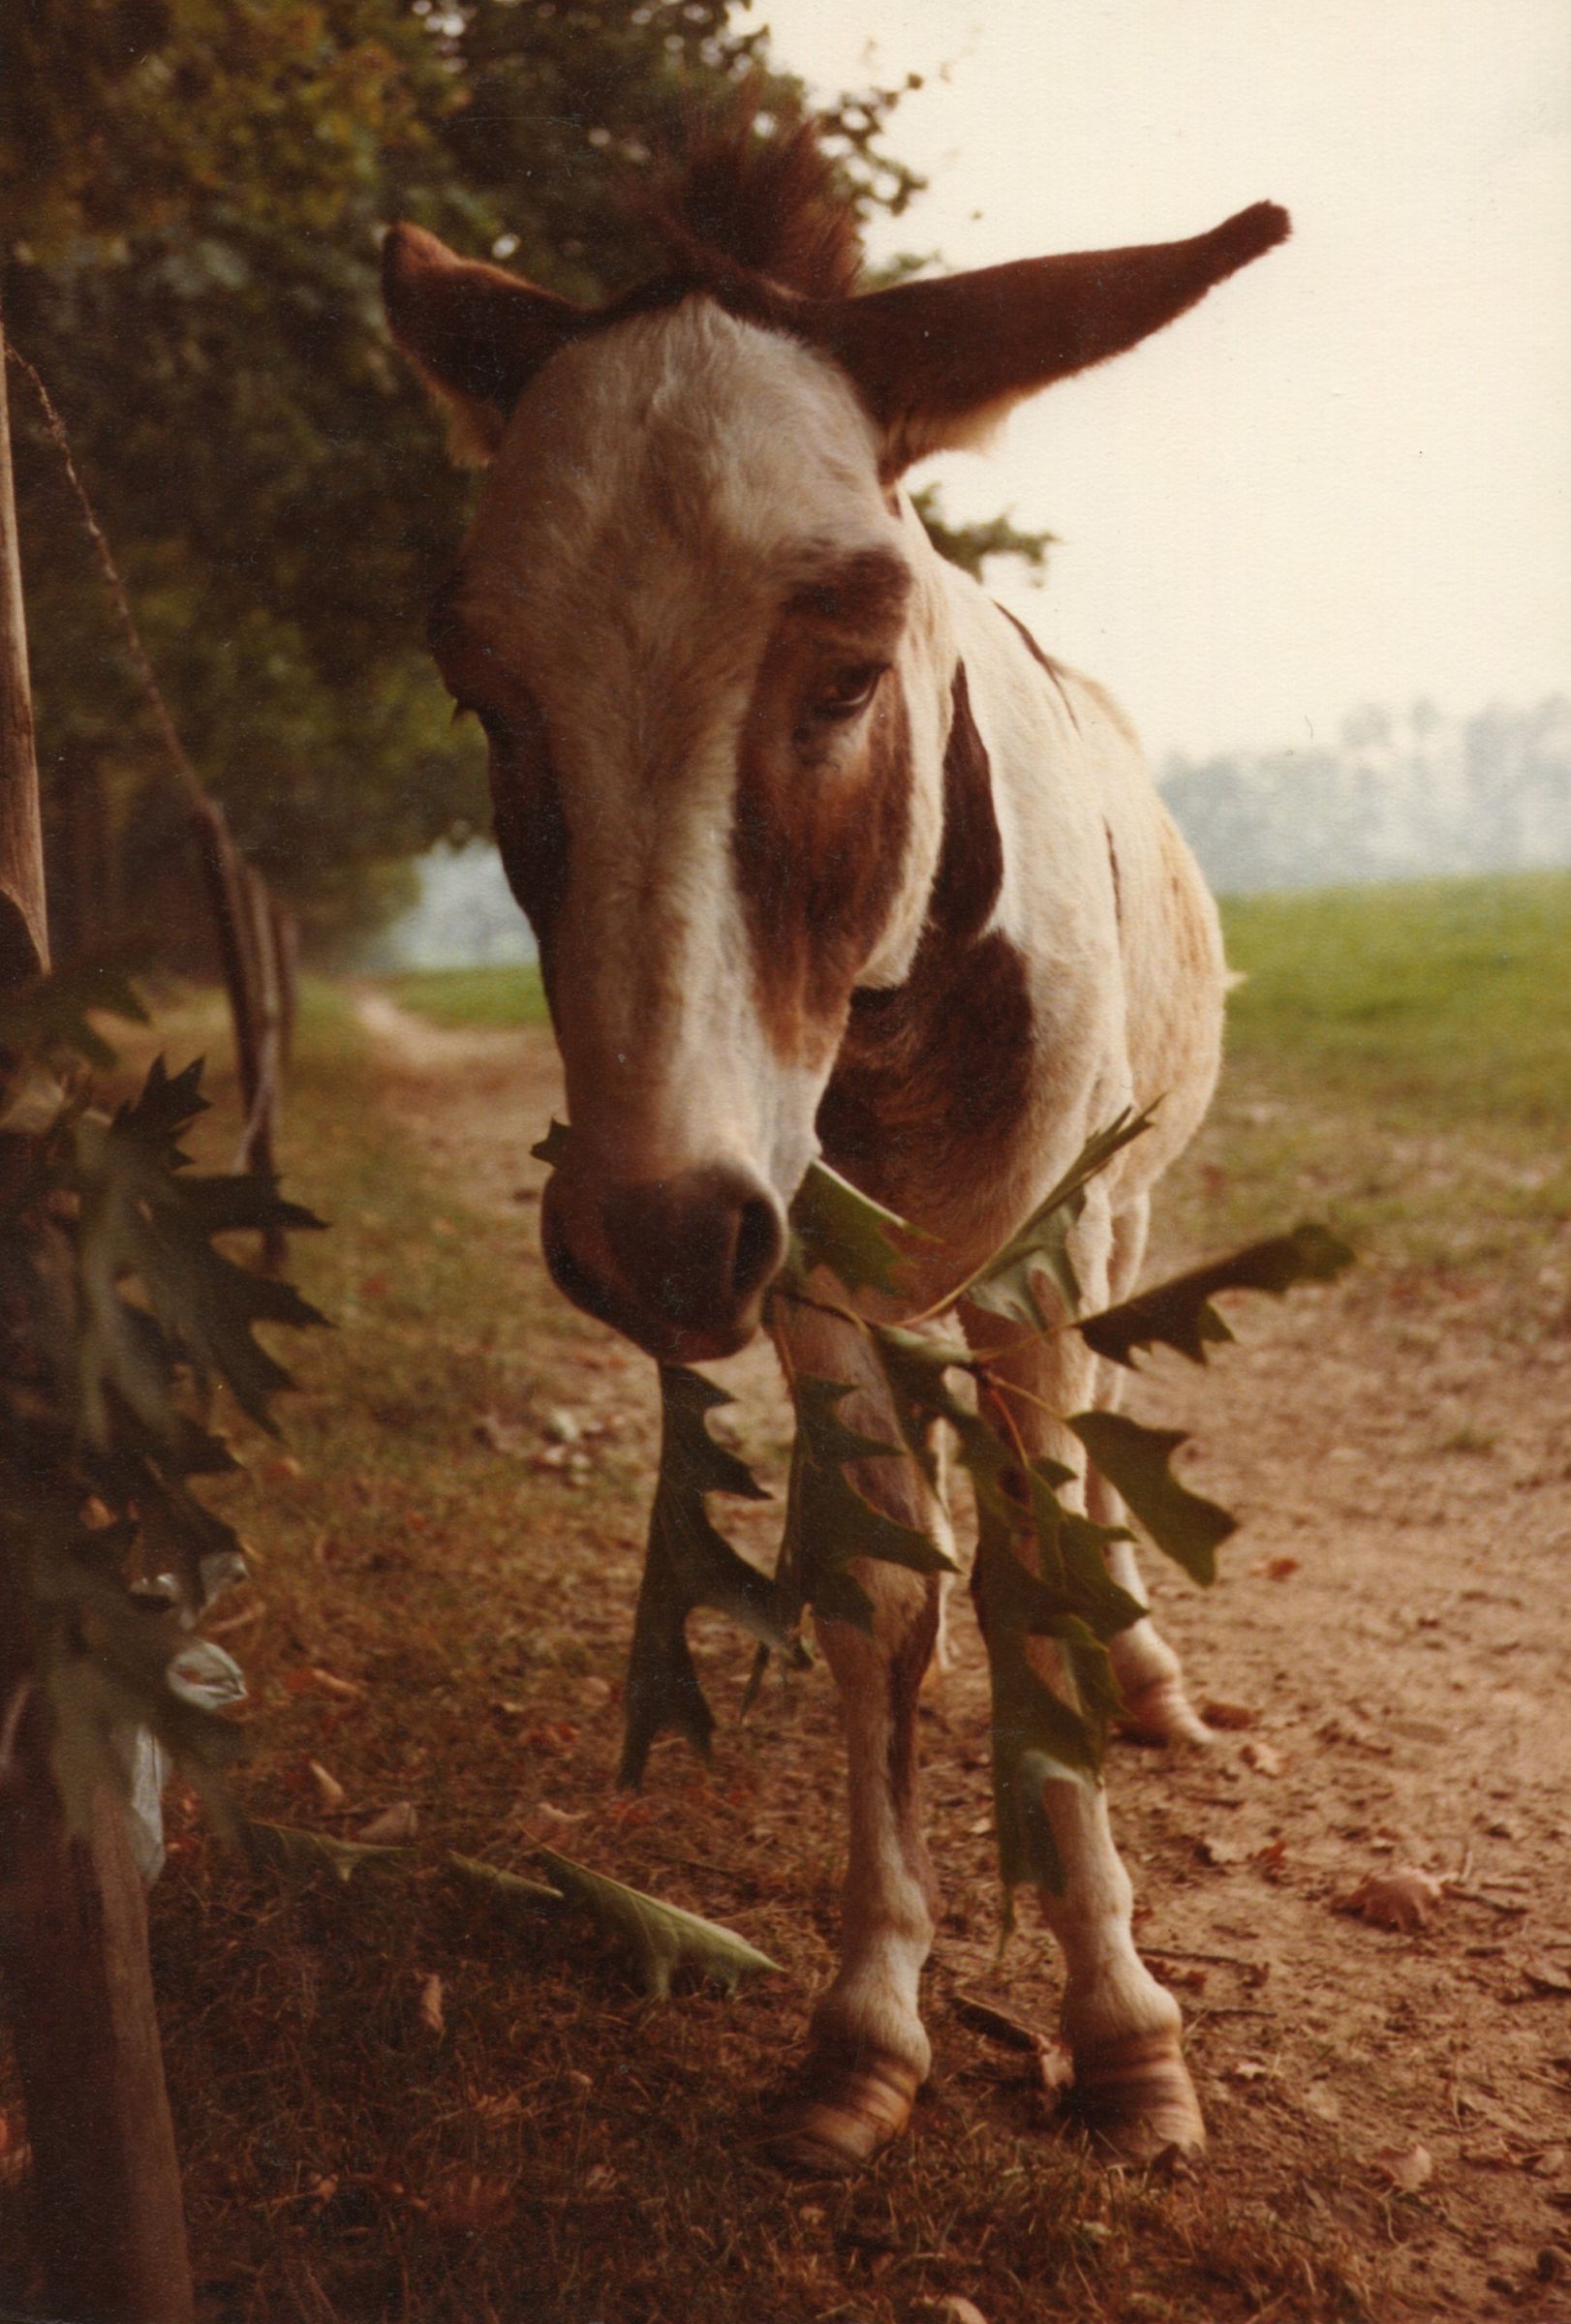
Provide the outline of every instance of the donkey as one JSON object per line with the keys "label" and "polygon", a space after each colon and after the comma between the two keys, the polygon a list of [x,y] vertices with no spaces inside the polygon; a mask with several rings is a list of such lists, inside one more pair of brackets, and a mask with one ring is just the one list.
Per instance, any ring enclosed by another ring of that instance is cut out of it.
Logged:
{"label": "donkey", "polygon": [[[808,123],[763,138],[738,125],[694,145],[663,224],[671,270],[589,312],[402,224],[385,240],[385,295],[394,337],[448,415],[456,454],[488,470],[456,567],[433,606],[430,641],[448,689],[486,730],[498,843],[535,933],[565,1075],[571,1138],[541,1203],[548,1267],[568,1298],[667,1363],[722,1359],[751,1340],[785,1251],[786,1210],[815,1154],[927,1233],[903,1312],[918,1314],[992,1256],[1095,1130],[1160,1096],[1156,1124],[1094,1183],[1071,1251],[1094,1305],[1130,1294],[1143,1257],[1152,1187],[1203,1117],[1217,1073],[1225,969],[1216,910],[1118,709],[935,552],[900,479],[923,455],[978,441],[1025,395],[1135,346],[1288,233],[1286,213],[1262,202],[1188,241],[1033,260],[862,291],[856,226]],[[859,1571],[875,1610],[872,1633],[826,1621],[819,1641],[840,1688],[850,1781],[842,1961],[815,2011],[804,2077],[778,2123],[783,2159],[818,2172],[857,2169],[904,2127],[931,2061],[917,1992],[934,1927],[917,1792],[914,1706],[940,1620],[933,1579],[882,1563]],[[1133,2158],[1204,2143],[1174,2000],[1140,1960],[1102,1788],[1050,1781],[1044,1802],[1067,1879],[1041,1906],[1064,1956],[1063,2019],[1081,2110],[1109,2148]],[[1069,1332],[1007,1358],[1039,1417],[1029,1446],[1075,1470],[1091,1515],[1114,1525],[1122,1508],[1050,1415],[1114,1403],[1118,1378]],[[1175,1655],[1146,1615],[1113,1644],[1128,1727],[1149,1738],[1201,1740]],[[778,1327],[791,1369],[858,1384],[847,1418],[889,1442],[858,1334],[847,1321],[798,1307]],[[871,1465],[862,1489],[909,1524],[942,1525],[914,1463]],[[1119,1584],[1147,1604],[1131,1551],[1110,1550]],[[998,1322],[961,1308],[961,1328],[991,1347]],[[1064,1687],[1054,1642],[1037,1640],[1041,1674]]]}

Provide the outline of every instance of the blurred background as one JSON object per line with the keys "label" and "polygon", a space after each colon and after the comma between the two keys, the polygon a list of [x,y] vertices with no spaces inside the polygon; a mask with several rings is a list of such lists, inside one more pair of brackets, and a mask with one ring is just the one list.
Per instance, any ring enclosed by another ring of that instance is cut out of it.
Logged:
{"label": "blurred background", "polygon": [[[189,752],[318,958],[364,965],[454,965],[528,958],[530,943],[489,850],[479,738],[453,726],[422,646],[421,602],[460,532],[473,482],[447,469],[436,425],[386,342],[375,284],[378,228],[405,216],[581,300],[602,298],[650,263],[627,188],[646,181],[690,99],[761,68],[772,98],[820,107],[880,269],[958,265],[1190,233],[1262,196],[1293,208],[1294,241],[1126,362],[1062,386],[1020,413],[989,458],[952,458],[914,479],[941,538],[1061,654],[1107,681],[1138,719],[1179,817],[1222,893],[1558,864],[1571,859],[1571,611],[1564,546],[1571,491],[1571,44],[1552,0],[1259,6],[1256,0],[1079,0],[1072,6],[872,0],[851,13],[815,1],[648,0],[18,0],[0,15],[0,251],[9,331],[56,397]],[[183,828],[52,449],[17,379],[14,419],[58,947],[154,912],[200,949]]]}

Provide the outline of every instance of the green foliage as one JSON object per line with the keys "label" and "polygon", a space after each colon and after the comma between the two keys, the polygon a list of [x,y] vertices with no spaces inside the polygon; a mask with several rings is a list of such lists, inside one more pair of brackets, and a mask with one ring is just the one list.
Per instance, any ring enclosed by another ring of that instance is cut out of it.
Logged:
{"label": "green foliage", "polygon": [[559,1885],[547,1886],[466,1856],[450,1854],[448,1865],[465,1884],[481,1895],[508,1919],[530,1929],[542,1913],[559,1913],[564,1907],[583,1916],[603,1937],[621,1945],[630,1955],[644,1989],[656,2000],[668,1999],[674,1978],[681,1974],[713,1981],[733,1993],[745,1975],[762,1972],[779,1973],[778,1965],[727,1929],[539,1847],[535,1852]]}
{"label": "green foliage", "polygon": [[916,1573],[953,1572],[952,1562],[929,1534],[892,1518],[874,1504],[851,1475],[853,1466],[866,1476],[866,1463],[905,1462],[910,1455],[902,1446],[883,1443],[847,1425],[840,1409],[851,1387],[805,1375],[792,1383],[798,1430],[782,1566],[796,1596],[821,1618],[871,1630],[872,1606],[852,1569],[859,1558],[894,1563]]}
{"label": "green foliage", "polygon": [[674,1975],[686,1973],[712,1980],[733,1992],[745,1975],[778,1972],[778,1965],[724,1927],[589,1870],[541,1847],[537,1855],[573,1906],[605,1934],[621,1942],[628,1948],[645,1989],[655,2000],[668,1999]]}
{"label": "green foliage", "polygon": [[1021,531],[1006,514],[969,524],[950,522],[942,512],[938,485],[930,485],[912,493],[912,503],[931,539],[941,555],[981,582],[987,581],[990,562],[1001,559],[1016,560],[1034,583],[1045,578],[1050,549],[1058,543],[1058,536],[1048,531]]}
{"label": "green foliage", "polygon": [[821,1161],[815,1161],[809,1168],[790,1212],[791,1243],[787,1266],[791,1278],[802,1285],[817,1266],[828,1265],[847,1288],[893,1292],[901,1254],[893,1236],[909,1234],[905,1223],[861,1193]]}
{"label": "green foliage", "polygon": [[1084,1339],[1098,1354],[1132,1369],[1135,1349],[1165,1343],[1197,1364],[1206,1362],[1205,1345],[1230,1341],[1232,1334],[1210,1301],[1225,1290],[1250,1289],[1281,1296],[1300,1283],[1332,1280],[1355,1260],[1350,1248],[1319,1224],[1308,1223],[1285,1235],[1257,1242],[1208,1266],[1187,1272],[1095,1316],[1081,1319],[1078,1328]]}
{"label": "green foliage", "polygon": [[650,1747],[661,1733],[674,1729],[706,1758],[715,1723],[694,1670],[686,1636],[686,1618],[700,1605],[730,1616],[766,1647],[791,1657],[794,1651],[775,1617],[770,1579],[741,1559],[709,1519],[704,1501],[712,1491],[751,1499],[767,1497],[743,1461],[710,1437],[705,1415],[732,1400],[713,1383],[683,1367],[661,1367],[662,1427],[660,1469],[630,1663],[620,1784],[634,1788],[641,1782]]}
{"label": "green foliage", "polygon": [[[1107,1644],[1144,1609],[1108,1575],[1106,1547],[1127,1533],[1096,1525],[1062,1498],[1074,1473],[1028,1451],[1009,1414],[1013,1385],[990,1358],[939,1335],[857,1312],[855,1295],[899,1296],[899,1244],[911,1231],[834,1174],[815,1166],[792,1211],[792,1254],[772,1297],[814,1304],[826,1269],[847,1294],[835,1310],[860,1331],[895,1426],[894,1443],[850,1427],[841,1409],[852,1386],[810,1375],[790,1377],[797,1424],[787,1513],[770,1617],[778,1634],[792,1630],[803,1613],[870,1630],[874,1611],[857,1565],[876,1560],[932,1575],[953,1568],[936,1538],[878,1508],[878,1477],[907,1463],[936,1486],[935,1430],[947,1426],[970,1479],[979,1528],[972,1588],[991,1667],[994,1804],[1006,1913],[1020,1882],[1059,1887],[1063,1877],[1042,1793],[1047,1782],[1097,1782],[1119,1696]],[[1098,1353],[1128,1364],[1136,1348],[1162,1342],[1200,1361],[1207,1342],[1231,1336],[1209,1302],[1220,1291],[1249,1288],[1280,1294],[1297,1282],[1330,1280],[1353,1255],[1321,1228],[1306,1226],[1161,1285],[1135,1300],[1077,1322],[1081,1294],[1067,1245],[1093,1178],[1150,1125],[1151,1111],[1124,1113],[1091,1140],[1022,1229],[931,1315],[960,1300],[1039,1335],[1076,1328]],[[673,1728],[707,1757],[714,1722],[698,1689],[683,1627],[693,1604],[721,1605],[773,1649],[759,1577],[730,1553],[702,1508],[705,1490],[756,1491],[750,1474],[709,1439],[701,1416],[724,1396],[692,1374],[666,1374],[662,1469],[629,1678],[625,1777],[639,1777],[654,1734]],[[1217,1547],[1236,1529],[1231,1514],[1182,1485],[1169,1465],[1184,1438],[1111,1412],[1057,1414],[1157,1545],[1201,1584],[1215,1579]],[[553,1164],[566,1152],[569,1133],[556,1123],[536,1153]],[[1056,1643],[1050,1678],[1031,1649],[1033,1638]],[[1050,1277],[1062,1314],[1050,1313],[1037,1291],[1038,1274]],[[975,1381],[974,1406],[951,1385],[957,1371]]]}
{"label": "green foliage", "polygon": [[1090,1412],[1070,1417],[1067,1422],[1106,1480],[1119,1491],[1153,1541],[1196,1581],[1207,1586],[1216,1578],[1216,1550],[1236,1529],[1236,1520],[1221,1507],[1190,1492],[1170,1471],[1171,1456],[1186,1440],[1183,1432],[1154,1429],[1117,1412]]}
{"label": "green foliage", "polygon": [[956,1297],[1040,1333],[1056,1329],[1056,1321],[1042,1306],[1034,1284],[1038,1273],[1048,1274],[1068,1318],[1078,1314],[1081,1294],[1067,1248],[1067,1238],[1085,1209],[1088,1183],[1122,1148],[1150,1128],[1153,1109],[1139,1114],[1127,1109],[1101,1134],[1094,1136],[1024,1225]]}
{"label": "green foliage", "polygon": [[327,1873],[347,1886],[359,1875],[401,1874],[409,1869],[410,1853],[407,1848],[348,1842],[310,1829],[247,1818],[241,1829],[244,1845],[253,1864],[296,1880]]}
{"label": "green foliage", "polygon": [[[239,1540],[192,1488],[234,1464],[209,1421],[212,1391],[221,1382],[262,1425],[287,1374],[254,1336],[258,1324],[321,1321],[285,1282],[255,1274],[216,1248],[213,1238],[236,1230],[318,1225],[266,1179],[188,1176],[178,1141],[201,1106],[199,1065],[171,1078],[157,1061],[139,1097],[108,1119],[91,1109],[85,1089],[57,1086],[54,1112],[11,1150],[0,1218],[0,1550],[18,1578],[31,1634],[28,1664],[52,1707],[54,1769],[69,1818],[79,1824],[96,1786],[127,1784],[126,1734],[146,1728],[212,1798],[212,1779],[236,1754],[239,1733],[212,1705],[240,1692],[238,1671],[216,1647],[192,1640],[191,1623],[211,1596],[244,1571]],[[12,1080],[69,1047],[79,1000],[46,980],[6,1004]]]}

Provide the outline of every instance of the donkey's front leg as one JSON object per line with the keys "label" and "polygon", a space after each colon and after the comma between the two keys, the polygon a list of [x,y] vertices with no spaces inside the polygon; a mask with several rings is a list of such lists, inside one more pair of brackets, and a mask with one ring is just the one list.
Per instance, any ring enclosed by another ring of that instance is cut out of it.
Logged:
{"label": "donkey's front leg", "polygon": [[[1108,2147],[1132,2159],[1148,2159],[1170,2146],[1191,2151],[1205,2145],[1203,2118],[1182,2054],[1180,2006],[1140,1959],[1131,1932],[1133,1889],[1113,1842],[1104,1784],[1063,1779],[1045,1783],[1042,1799],[1065,1880],[1062,1891],[1041,1890],[1041,1909],[1062,1948],[1065,1976],[1061,2023],[1073,2059],[1075,2108]],[[1015,1382],[1025,1396],[998,1395],[1005,1424],[1032,1455],[1049,1455],[1073,1473],[1078,1483],[1063,1487],[1066,1500],[1084,1490],[1085,1457],[1077,1440],[1050,1416],[1084,1411],[1091,1400],[1097,1361],[1077,1335],[1068,1331],[1019,1341],[999,1353],[997,1318],[970,1310],[963,1319],[973,1345],[993,1349],[990,1367],[997,1379]],[[1076,1266],[1090,1301],[1104,1298],[1109,1221],[1094,1193],[1077,1232]],[[1056,1640],[1033,1636],[1025,1642],[1033,1669],[1063,1700],[1075,1702],[1075,1690]],[[1016,1553],[1034,1571],[1038,1560],[1034,1535],[1019,1541]]]}
{"label": "donkey's front leg", "polygon": [[[840,1964],[813,2015],[811,2054],[796,2095],[786,2108],[772,2144],[789,2165],[818,2173],[846,2173],[863,2166],[905,2127],[932,2056],[917,2005],[919,1979],[933,1939],[932,1877],[920,1819],[915,1707],[939,1625],[939,1585],[935,1577],[862,1559],[851,1570],[873,1605],[871,1632],[837,1621],[817,1621],[816,1635],[837,1682],[847,1753],[849,1822]],[[878,1442],[899,1442],[860,1335],[836,1319],[801,1310],[783,1336],[783,1354],[796,1372],[857,1384],[843,1409],[849,1424]],[[898,1521],[947,1536],[947,1525],[914,1462],[871,1460],[856,1470],[857,1488]]]}

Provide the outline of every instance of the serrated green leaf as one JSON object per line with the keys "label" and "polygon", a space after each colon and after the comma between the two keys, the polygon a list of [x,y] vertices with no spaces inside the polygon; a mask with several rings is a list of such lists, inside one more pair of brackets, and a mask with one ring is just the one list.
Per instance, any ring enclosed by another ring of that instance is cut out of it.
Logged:
{"label": "serrated green leaf", "polygon": [[108,1014],[138,1024],[148,1023],[146,1010],[131,983],[127,964],[122,958],[83,957],[31,983],[0,994],[0,1049],[18,1058],[38,1059],[68,1055],[103,1070],[116,1062],[115,1053],[91,1023],[89,1012]]}
{"label": "serrated green leaf", "polygon": [[912,1233],[904,1220],[851,1184],[820,1160],[812,1162],[789,1209],[791,1247],[786,1270],[787,1278],[803,1284],[817,1266],[827,1267],[848,1292],[868,1288],[888,1294],[898,1294],[902,1252],[895,1238]]}
{"label": "serrated green leaf", "polygon": [[991,1748],[996,1834],[1008,1926],[1014,1889],[1023,1882],[1062,1892],[1065,1875],[1043,1800],[1043,1786],[1050,1780],[1094,1781],[1101,1760],[1096,1732],[1074,1705],[1063,1699],[1032,1667],[1027,1641],[1032,1635],[1061,1636],[1066,1616],[1048,1590],[1024,1569],[1005,1530],[984,1522],[979,1539],[972,1586],[988,1656],[992,1697]]}
{"label": "serrated green leaf", "polygon": [[326,1834],[255,1819],[245,1819],[240,1829],[243,1842],[254,1864],[296,1879],[329,1874],[347,1885],[358,1874],[407,1876],[416,1859],[408,1848],[342,1841]]}
{"label": "serrated green leaf", "polygon": [[[77,1243],[80,1285],[79,1390],[83,1426],[90,1439],[107,1444],[112,1431],[111,1400],[117,1396],[150,1431],[173,1427],[169,1374],[175,1360],[189,1364],[200,1379],[222,1377],[250,1417],[270,1429],[269,1400],[290,1377],[252,1334],[262,1321],[303,1327],[324,1321],[289,1283],[238,1266],[213,1247],[211,1236],[231,1226],[316,1224],[265,1180],[185,1179],[177,1139],[202,1106],[198,1064],[171,1078],[157,1060],[137,1102],[123,1107],[108,1126],[88,1116],[77,1124],[75,1177],[80,1205]],[[120,1287],[130,1277],[139,1286],[146,1310],[128,1302]]]}
{"label": "serrated green leaf", "polygon": [[1231,1290],[1256,1290],[1279,1296],[1302,1283],[1330,1281],[1356,1260],[1352,1249],[1317,1223],[1306,1223],[1286,1235],[1261,1240],[1202,1268],[1191,1270],[1077,1324],[1084,1339],[1098,1354],[1133,1369],[1134,1350],[1158,1344],[1168,1345],[1196,1364],[1206,1361],[1206,1344],[1230,1341],[1233,1333],[1209,1303],[1217,1294]]}
{"label": "serrated green leaf", "polygon": [[678,1731],[706,1758],[715,1722],[696,1676],[686,1636],[687,1617],[697,1606],[707,1606],[735,1620],[764,1646],[799,1662],[802,1653],[778,1621],[772,1580],[741,1558],[709,1518],[704,1498],[714,1491],[750,1499],[768,1498],[743,1461],[710,1435],[705,1416],[732,1400],[724,1390],[685,1367],[661,1367],[662,1423],[661,1460],[627,1680],[623,1757],[618,1781],[627,1788],[641,1784],[650,1748],[662,1732]]}
{"label": "serrated green leaf", "polygon": [[482,1860],[448,1851],[447,1866],[467,1884],[477,1889],[509,1918],[524,1915],[535,1921],[541,1911],[557,1911],[568,1902],[563,1891],[491,1865]]}
{"label": "serrated green leaf", "polygon": [[561,1166],[570,1150],[570,1135],[569,1127],[553,1118],[544,1137],[529,1150],[532,1156],[552,1168]]}
{"label": "serrated green leaf", "polygon": [[1039,1333],[1053,1331],[1060,1320],[1044,1309],[1035,1287],[1035,1276],[1046,1272],[1057,1291],[1065,1318],[1076,1316],[1082,1296],[1068,1252],[1068,1238],[1085,1208],[1087,1185],[1121,1150],[1150,1128],[1154,1108],[1138,1113],[1126,1109],[1105,1129],[1090,1139],[1072,1164],[1021,1228],[956,1296]]}
{"label": "serrated green leaf", "polygon": [[924,1575],[955,1571],[952,1561],[929,1534],[892,1518],[866,1497],[849,1472],[852,1465],[910,1460],[909,1449],[871,1438],[847,1425],[839,1408],[852,1386],[805,1375],[794,1381],[797,1435],[783,1558],[794,1575],[803,1600],[822,1619],[841,1620],[865,1631],[871,1627],[872,1609],[866,1594],[849,1568],[860,1557],[893,1563]]}
{"label": "serrated green leaf", "polygon": [[1119,1492],[1153,1542],[1203,1586],[1215,1581],[1217,1548],[1237,1530],[1237,1520],[1218,1505],[1188,1490],[1170,1471],[1171,1455],[1187,1440],[1184,1432],[1152,1428],[1115,1412],[1090,1412],[1068,1418],[1067,1424],[1077,1435],[1103,1478]]}
{"label": "serrated green leaf", "polygon": [[603,1932],[627,1945],[646,1992],[656,1999],[668,1999],[673,1975],[686,1970],[733,1991],[745,1974],[779,1972],[779,1966],[728,1929],[586,1868],[540,1847],[536,1854],[571,1903]]}

